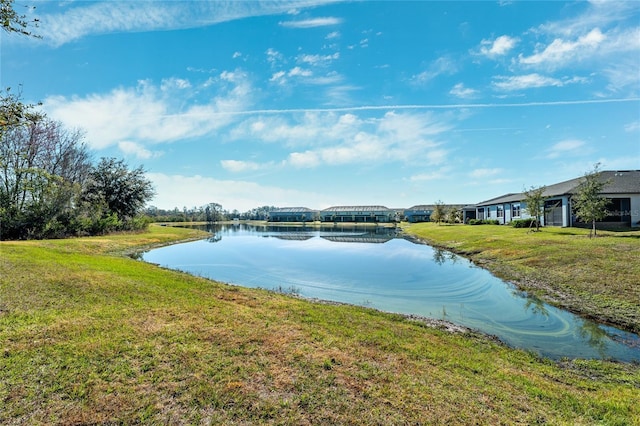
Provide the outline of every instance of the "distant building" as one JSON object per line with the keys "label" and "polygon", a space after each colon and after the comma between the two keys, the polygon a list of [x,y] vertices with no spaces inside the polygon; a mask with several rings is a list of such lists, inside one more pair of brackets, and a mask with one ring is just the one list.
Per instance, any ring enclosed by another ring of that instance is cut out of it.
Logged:
{"label": "distant building", "polygon": [[404,214],[405,220],[411,223],[424,222],[430,221],[430,218],[435,206],[433,205],[416,205],[404,210]]}
{"label": "distant building", "polygon": [[315,220],[318,212],[314,210],[304,207],[286,207],[284,208],[277,208],[270,211],[269,212],[267,220],[271,222],[306,222]]}
{"label": "distant building", "polygon": [[[600,222],[609,226],[617,226],[640,227],[640,170],[630,170],[626,171],[601,171],[599,177],[602,181],[608,181],[600,194],[610,200],[607,210],[610,214]],[[572,198],[578,191],[579,186],[585,177],[581,177],[547,186],[543,194],[545,198],[545,212],[542,225],[568,227],[584,225],[576,218],[572,204]],[[476,219],[490,219],[497,220],[502,224],[507,224],[513,220],[530,218],[526,211],[525,193],[511,193],[481,202],[476,205]]]}
{"label": "distant building", "polygon": [[[404,210],[404,217],[406,221],[412,223],[423,222],[427,222],[431,220],[431,215],[435,209],[435,205],[432,204],[428,205],[416,205]],[[475,217],[475,207],[471,206],[451,205],[445,205],[442,206],[447,210],[454,209],[461,211],[463,220],[464,221]]]}
{"label": "distant building", "polygon": [[319,212],[321,222],[344,222],[367,223],[387,223],[396,221],[396,212],[384,206],[333,206]]}

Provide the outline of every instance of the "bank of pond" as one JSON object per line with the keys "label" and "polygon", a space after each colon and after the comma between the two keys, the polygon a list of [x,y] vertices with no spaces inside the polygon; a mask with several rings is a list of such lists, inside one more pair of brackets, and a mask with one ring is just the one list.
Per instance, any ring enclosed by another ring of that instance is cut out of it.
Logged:
{"label": "bank of pond", "polygon": [[334,225],[316,227],[236,224],[202,225],[210,234],[210,238],[153,249],[140,255],[144,261],[235,285],[280,291],[302,297],[365,306],[384,311],[443,320],[495,336],[509,346],[524,349],[555,360],[566,358],[607,359],[625,362],[640,362],[640,336],[591,321],[549,305],[520,291],[512,284],[499,279],[463,257],[404,238],[395,228]]}

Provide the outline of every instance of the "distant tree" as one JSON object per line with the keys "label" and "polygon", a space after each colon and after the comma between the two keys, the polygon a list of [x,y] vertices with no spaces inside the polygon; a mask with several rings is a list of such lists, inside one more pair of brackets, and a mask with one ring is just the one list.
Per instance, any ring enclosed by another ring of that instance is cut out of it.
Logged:
{"label": "distant tree", "polygon": [[540,187],[532,187],[524,193],[525,197],[526,207],[524,210],[535,220],[531,224],[535,223],[536,231],[539,231],[540,228],[541,218],[544,214],[545,202],[546,197],[543,195],[546,189],[545,185]]}
{"label": "distant tree", "polygon": [[445,219],[448,223],[453,224],[458,223],[462,221],[462,212],[458,207],[454,206],[450,206],[445,209]]}
{"label": "distant tree", "polygon": [[124,161],[113,158],[103,158],[91,171],[83,192],[83,199],[99,210],[103,220],[107,220],[107,232],[113,229],[134,229],[138,227],[135,220],[139,215],[145,205],[155,194],[151,182],[143,176],[145,172],[142,166],[130,171]]}
{"label": "distant tree", "polygon": [[41,37],[28,30],[30,24],[36,27],[38,26],[38,20],[34,19],[31,21],[27,21],[26,15],[21,15],[15,11],[13,6],[14,0],[0,0],[0,21],[2,24],[2,29],[9,33],[16,33],[39,38]]}
{"label": "distant tree", "polygon": [[430,221],[435,221],[439,225],[441,221],[445,220],[446,212],[444,203],[442,201],[438,200],[439,201],[435,202],[434,209],[430,216]]}
{"label": "distant tree", "polygon": [[601,179],[601,172],[599,169],[600,163],[594,165],[593,170],[585,174],[584,178],[578,187],[577,192],[572,198],[572,200],[576,215],[579,219],[587,223],[591,222],[592,225],[589,236],[591,238],[596,236],[596,221],[600,220],[607,216],[607,207],[609,200],[600,195],[603,188],[610,182]]}
{"label": "distant tree", "polygon": [[223,220],[223,209],[222,205],[214,202],[208,204],[209,209],[210,213],[210,222],[217,222]]}

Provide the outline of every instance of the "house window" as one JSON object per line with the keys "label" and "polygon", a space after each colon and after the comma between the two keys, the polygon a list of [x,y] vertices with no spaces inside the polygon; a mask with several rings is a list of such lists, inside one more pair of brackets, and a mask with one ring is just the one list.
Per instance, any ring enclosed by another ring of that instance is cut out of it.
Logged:
{"label": "house window", "polygon": [[500,218],[504,217],[504,207],[500,205],[498,206],[497,207],[497,217]]}
{"label": "house window", "polygon": [[478,211],[478,219],[480,220],[484,220],[484,208],[479,208]]}
{"label": "house window", "polygon": [[513,204],[512,207],[512,217],[520,217],[521,213],[521,211],[520,204]]}

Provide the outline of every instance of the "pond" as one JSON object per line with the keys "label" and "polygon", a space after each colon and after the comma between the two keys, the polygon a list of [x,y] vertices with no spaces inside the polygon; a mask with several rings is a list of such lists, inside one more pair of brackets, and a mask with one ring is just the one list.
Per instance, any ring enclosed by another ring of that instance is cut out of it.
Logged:
{"label": "pond", "polygon": [[530,297],[462,257],[399,237],[394,228],[337,226],[315,227],[283,227],[238,224],[216,226],[208,229],[213,233],[209,239],[158,248],[141,255],[145,261],[231,284],[287,292],[304,297],[360,305],[394,313],[410,314],[445,320],[493,335],[512,347],[522,348],[553,359],[569,358],[612,359],[626,362],[640,361],[640,339],[637,335],[589,321]]}

